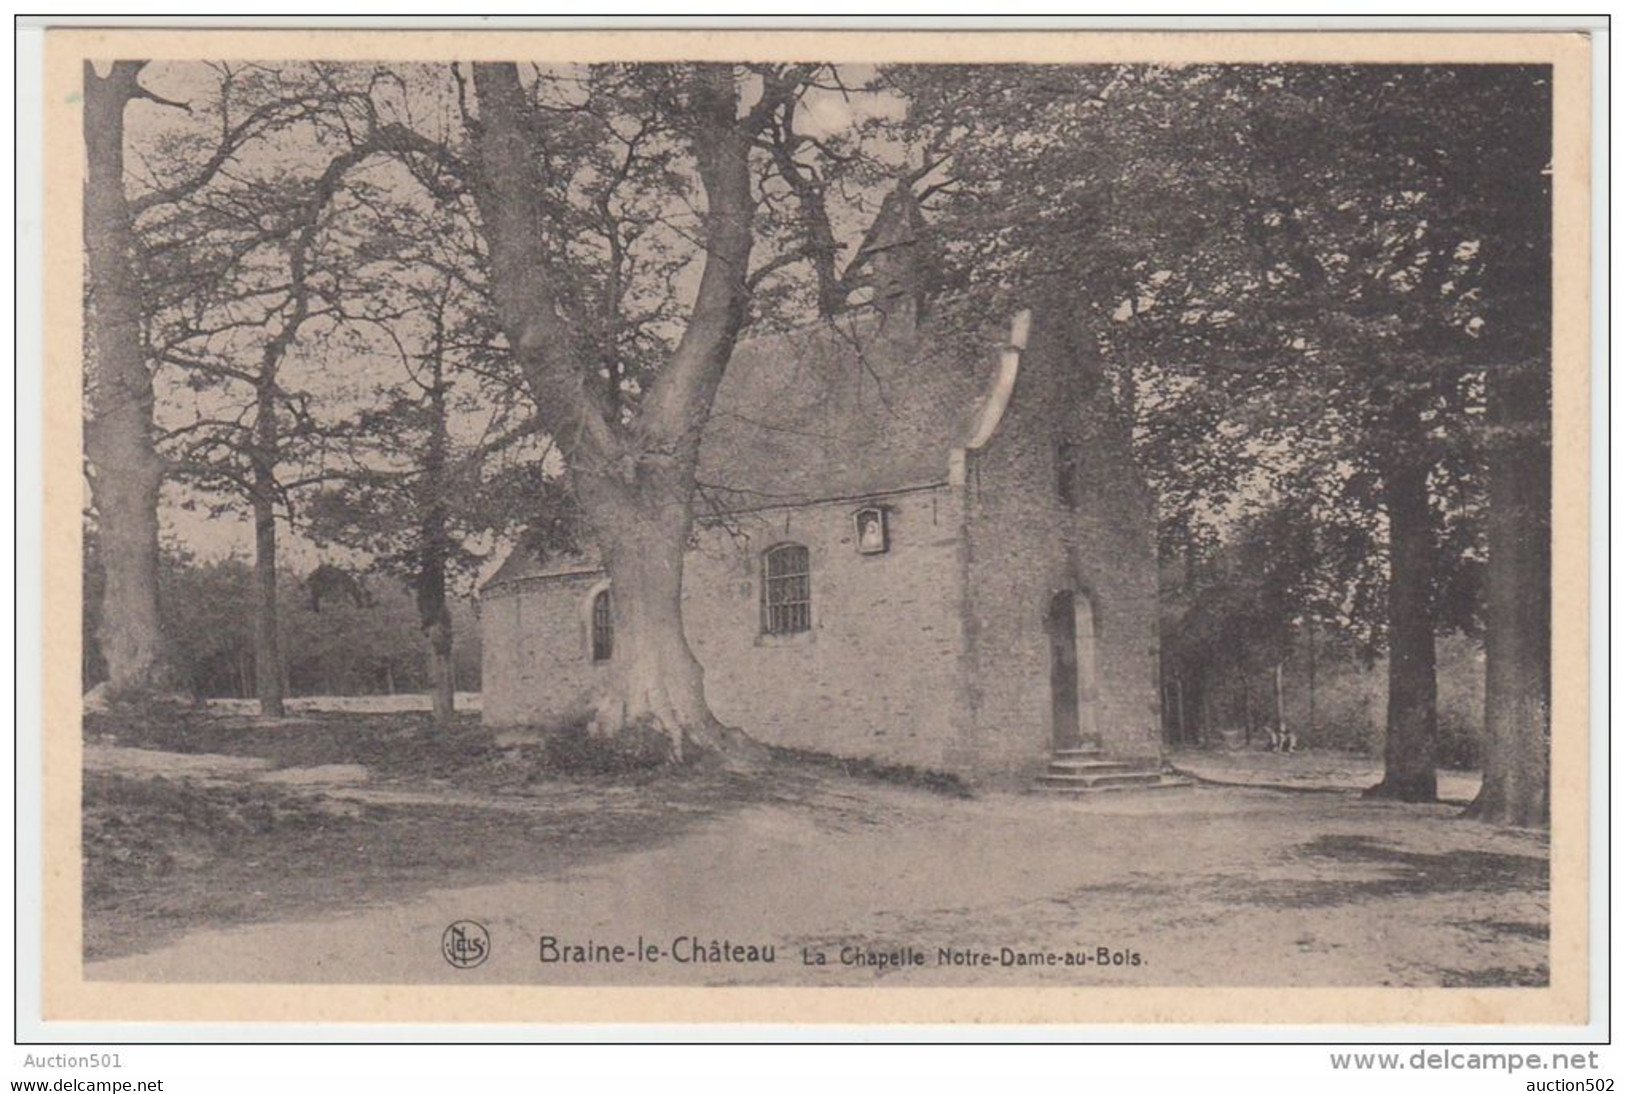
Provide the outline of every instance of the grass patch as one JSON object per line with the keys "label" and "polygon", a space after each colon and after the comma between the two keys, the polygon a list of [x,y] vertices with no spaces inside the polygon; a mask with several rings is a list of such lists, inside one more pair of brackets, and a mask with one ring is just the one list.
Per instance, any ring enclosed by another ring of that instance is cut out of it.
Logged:
{"label": "grass patch", "polygon": [[692,769],[667,763],[668,747],[665,737],[654,733],[630,733],[611,738],[588,734],[585,722],[534,728],[534,741],[498,744],[494,733],[481,725],[478,715],[460,715],[451,727],[436,726],[427,712],[358,713],[330,712],[301,714],[274,721],[178,706],[119,709],[85,715],[84,732],[87,743],[191,754],[217,754],[260,758],[281,769],[357,763],[366,767],[373,781],[457,786],[492,793],[516,792],[553,779],[624,780],[642,784],[658,777],[685,778]]}
{"label": "grass patch", "polygon": [[436,727],[426,711],[382,714],[339,712],[299,714],[275,721],[179,706],[121,709],[85,714],[84,733],[87,742],[191,754],[208,753],[258,757],[278,767],[302,767],[354,763],[363,764],[380,777],[443,779],[467,772],[483,776],[501,760],[502,751],[475,715],[460,715],[451,727]]}
{"label": "grass patch", "polygon": [[[86,714],[86,743],[169,752],[257,757],[277,768],[362,764],[368,781],[350,790],[87,770],[82,807],[86,958],[95,959],[144,950],[186,931],[360,907],[440,889],[543,874],[620,850],[658,846],[700,820],[770,797],[770,780],[751,780],[716,771],[661,766],[639,746],[560,732],[534,744],[500,745],[470,717],[445,730],[423,713],[321,713],[269,721],[183,707],[152,707]],[[389,801],[390,792],[409,793],[415,800]],[[455,791],[442,803],[433,794]]]}
{"label": "grass patch", "polygon": [[541,737],[540,756],[543,770],[552,773],[577,776],[646,776],[660,769],[678,766],[669,764],[670,746],[663,736],[651,733],[636,733],[607,737],[589,733],[585,722],[538,730]]}
{"label": "grass patch", "polygon": [[777,761],[834,771],[856,779],[920,789],[957,798],[968,799],[974,796],[967,784],[954,774],[918,768],[908,765],[888,763],[868,758],[845,757],[812,750],[768,745],[769,754]]}
{"label": "grass patch", "polygon": [[956,777],[902,766],[791,749],[771,750],[776,766],[747,776],[702,765],[667,765],[664,739],[593,737],[581,726],[560,726],[531,742],[501,745],[471,717],[437,728],[427,713],[321,712],[269,720],[181,706],[152,706],[86,714],[86,744],[186,754],[254,757],[280,769],[360,764],[369,772],[365,783],[339,788],[261,782],[251,775],[199,777],[93,770],[85,774],[83,808],[85,957],[98,960],[151,948],[184,932],[347,910],[448,888],[543,875],[616,852],[661,845],[703,820],[752,804],[795,801],[818,780],[793,776],[827,772],[965,798],[970,792]]}
{"label": "grass patch", "polygon": [[568,782],[541,796],[495,795],[489,805],[357,802],[338,795],[300,793],[264,784],[229,785],[87,773],[85,781],[83,858],[86,959],[98,959],[149,949],[185,932],[360,908],[444,889],[543,875],[619,852],[660,846],[699,822],[765,798],[760,786],[731,776],[702,774],[635,785],[609,780]]}
{"label": "grass patch", "polygon": [[165,778],[142,780],[87,772],[84,784],[82,853],[85,865],[85,896],[88,901],[112,895],[127,887],[124,882],[165,876],[225,853],[254,837],[281,836],[317,829],[355,813],[356,807],[259,786],[202,787]]}

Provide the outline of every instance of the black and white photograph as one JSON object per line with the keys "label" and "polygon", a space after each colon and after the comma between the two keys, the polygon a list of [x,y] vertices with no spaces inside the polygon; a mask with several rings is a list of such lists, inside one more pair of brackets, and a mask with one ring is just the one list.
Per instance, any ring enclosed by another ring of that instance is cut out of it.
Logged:
{"label": "black and white photograph", "polygon": [[[57,255],[64,358],[47,364],[67,398],[47,439],[63,586],[60,673],[80,710],[45,733],[62,741],[78,830],[61,864],[78,924],[62,999],[155,984],[187,993],[189,1019],[237,1015],[200,986],[449,989],[794,988],[830,1021],[873,989],[927,989],[912,1019],[978,1020],[954,993],[1031,988],[1023,1019],[1155,1020],[1365,1022],[1403,1004],[1423,1020],[1586,1020],[1586,259],[1553,257],[1586,228],[1586,135],[1562,89],[1589,81],[1584,40],[1527,34],[1468,56],[1402,42],[1299,50],[1290,35],[1173,53],[1134,45],[1018,51],[984,37],[888,50],[865,38],[653,40],[635,33],[470,35],[192,36],[62,32],[54,86],[71,87],[51,184],[76,245]],[[1189,989],[1281,989],[1245,1015]],[[598,995],[600,1019],[662,1014]]]}

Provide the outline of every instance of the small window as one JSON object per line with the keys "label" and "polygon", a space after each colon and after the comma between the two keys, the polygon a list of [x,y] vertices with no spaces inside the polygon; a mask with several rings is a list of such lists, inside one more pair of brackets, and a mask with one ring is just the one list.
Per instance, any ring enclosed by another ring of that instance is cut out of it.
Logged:
{"label": "small window", "polygon": [[886,509],[878,507],[861,508],[855,515],[855,522],[858,552],[865,554],[885,553],[889,547],[889,541]]}
{"label": "small window", "polygon": [[595,595],[592,606],[591,625],[592,658],[595,663],[610,660],[613,653],[613,609],[610,590],[606,589]]}
{"label": "small window", "polygon": [[809,555],[807,548],[791,543],[769,549],[764,558],[764,582],[763,586],[764,626],[767,634],[793,634],[810,630],[810,588]]}
{"label": "small window", "polygon": [[1056,461],[1058,498],[1067,508],[1076,509],[1080,503],[1080,486],[1079,479],[1081,455],[1077,445],[1069,441],[1063,441],[1057,446]]}

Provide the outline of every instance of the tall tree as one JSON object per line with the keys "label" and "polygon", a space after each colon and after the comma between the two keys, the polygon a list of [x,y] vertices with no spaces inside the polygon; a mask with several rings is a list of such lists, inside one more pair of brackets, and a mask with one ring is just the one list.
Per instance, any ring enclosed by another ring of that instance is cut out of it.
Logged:
{"label": "tall tree", "polygon": [[198,187],[177,207],[189,215],[174,222],[181,235],[165,272],[181,287],[161,315],[158,359],[184,374],[176,389],[194,402],[163,438],[178,473],[196,488],[226,499],[223,509],[247,509],[252,523],[256,588],[254,614],[256,691],[262,715],[280,716],[284,710],[285,670],[278,620],[279,522],[291,519],[294,495],[332,476],[320,463],[343,407],[327,407],[289,373],[322,353],[346,352],[340,336],[350,321],[340,303],[345,283],[364,262],[342,225],[354,208],[338,209],[349,175],[387,150],[364,82],[361,91],[345,88],[334,71],[319,68],[283,74],[279,78],[305,87],[303,125],[284,134],[283,155],[315,169],[307,174],[287,171],[287,159],[267,157],[212,186]]}
{"label": "tall tree", "polygon": [[[312,65],[294,76],[317,102],[280,164],[326,164],[317,179],[282,170],[270,157],[191,198],[201,228],[175,222],[174,279],[202,293],[174,307],[157,356],[186,370],[179,390],[191,409],[176,415],[168,442],[193,481],[253,510],[261,587],[259,602],[262,707],[273,714],[279,706],[274,604],[276,527],[297,488],[328,478],[329,468],[307,466],[330,437],[329,408],[290,381],[289,363],[303,361],[357,318],[343,313],[338,271],[356,251],[328,210],[335,200],[367,202],[351,177],[381,153],[394,157],[436,198],[477,221],[484,236],[462,263],[493,302],[504,356],[533,404],[533,430],[563,454],[573,502],[582,510],[617,588],[618,669],[598,719],[606,733],[641,725],[665,735],[674,757],[745,748],[744,735],[719,725],[705,704],[701,672],[682,635],[679,593],[701,429],[756,289],[802,260],[828,261],[827,240],[803,248],[792,226],[796,187],[821,183],[812,160],[841,153],[840,133],[803,143],[794,132],[794,104],[814,88],[841,99],[853,93],[828,66],[597,66],[535,71],[522,82],[515,65],[477,65],[471,87],[463,71],[396,68]],[[787,249],[753,271],[748,268],[757,231]],[[418,533],[436,540],[433,506]],[[772,170],[772,158],[787,149],[793,162]],[[196,276],[211,261],[218,276]]]}
{"label": "tall tree", "polygon": [[451,489],[449,396],[445,346],[447,335],[444,296],[432,303],[432,332],[427,357],[427,377],[420,383],[424,390],[428,435],[424,452],[419,527],[419,544],[415,590],[421,626],[427,640],[433,714],[437,724],[449,725],[454,716],[455,682],[452,657],[452,623],[447,601],[447,574],[453,547],[450,527]]}
{"label": "tall tree", "polygon": [[1485,298],[1495,217],[1516,214],[1494,185],[1480,148],[1502,99],[1481,97],[1486,85],[1513,88],[1518,78],[1503,68],[1278,66],[993,70],[951,84],[908,70],[897,73],[919,123],[953,145],[946,171],[958,190],[946,207],[968,238],[964,276],[1025,288],[1025,279],[1062,272],[1076,283],[1134,398],[1141,452],[1163,492],[1165,518],[1223,520],[1239,499],[1315,484],[1302,500],[1357,508],[1370,516],[1388,582],[1380,636],[1390,646],[1389,711],[1385,774],[1373,794],[1423,801],[1434,797],[1434,635],[1463,613],[1440,597],[1473,571],[1472,534],[1459,535],[1483,485],[1475,426],[1483,412]]}
{"label": "tall tree", "polygon": [[415,595],[435,722],[443,726],[453,723],[455,682],[451,600],[460,588],[466,595],[495,538],[521,538],[527,547],[551,550],[574,545],[569,506],[546,467],[547,447],[511,391],[489,381],[497,351],[487,343],[482,296],[474,296],[442,252],[452,241],[406,227],[417,219],[390,215],[386,234],[398,243],[410,241],[381,271],[367,279],[366,297],[392,314],[385,322],[401,355],[401,373],[381,387],[371,406],[348,422],[341,437],[343,473],[305,504],[305,533],[319,545],[339,545],[370,557],[369,569],[403,581]]}
{"label": "tall tree", "polygon": [[1485,609],[1486,657],[1484,782],[1470,812],[1483,820],[1526,826],[1546,825],[1550,818],[1551,582],[1552,463],[1551,458],[1552,307],[1551,72],[1543,67],[1501,72],[1501,81],[1481,79],[1471,100],[1478,111],[1477,211],[1482,221],[1482,253],[1486,271],[1484,321],[1480,336],[1486,357],[1487,412],[1484,445],[1488,500]]}
{"label": "tall tree", "polygon": [[[489,257],[490,291],[504,337],[534,399],[538,421],[563,451],[572,489],[616,591],[614,680],[600,702],[596,723],[606,733],[639,728],[663,735],[677,760],[705,754],[741,755],[752,750],[746,735],[719,722],[706,702],[702,670],[684,635],[681,606],[684,558],[694,523],[695,472],[702,432],[737,338],[749,315],[753,276],[750,266],[760,194],[753,184],[751,151],[809,85],[816,66],[643,66],[598,72],[612,117],[587,138],[626,148],[608,174],[612,184],[640,162],[636,141],[666,146],[667,185],[690,169],[699,181],[698,269],[691,307],[674,325],[681,333],[640,372],[630,400],[622,368],[605,366],[603,349],[586,338],[591,324],[572,321],[580,285],[562,274],[557,250],[571,228],[550,165],[572,130],[598,103],[548,104],[539,86],[527,87],[513,64],[476,64],[472,74],[479,115],[472,127],[476,198]],[[755,102],[741,110],[741,83],[755,84]],[[606,202],[617,201],[611,187],[599,189]],[[683,199],[681,185],[666,200]]]}
{"label": "tall tree", "polygon": [[[154,270],[191,240],[174,229],[185,201],[236,165],[246,148],[307,112],[307,98],[260,80],[243,80],[225,65],[210,69],[219,79],[195,104],[172,100],[150,90],[140,81],[148,61],[113,62],[105,76],[85,63],[83,126],[87,157],[84,211],[88,285],[86,323],[90,385],[86,440],[95,517],[105,565],[99,636],[107,664],[109,690],[116,694],[163,690],[173,684],[160,609],[157,505],[167,465],[158,452],[154,420],[154,374],[163,365],[153,346],[149,321],[170,288]],[[206,119],[199,133],[168,141],[156,170],[142,157],[147,176],[132,183],[133,173],[126,162],[128,107],[137,102]]]}
{"label": "tall tree", "polygon": [[104,77],[87,61],[84,71],[84,135],[88,159],[84,206],[88,282],[87,329],[93,369],[86,443],[104,574],[99,639],[108,670],[108,689],[116,694],[166,689],[172,682],[159,601],[159,536],[157,506],[163,471],[153,436],[153,380],[144,340],[144,305],[133,213],[124,186],[125,111],[131,101],[147,96],[138,81],[144,62],[120,61]]}
{"label": "tall tree", "polygon": [[[284,709],[284,669],[277,617],[278,521],[294,490],[324,479],[324,473],[284,472],[322,446],[324,425],[312,411],[310,397],[289,381],[286,369],[308,325],[337,321],[321,295],[338,275],[332,259],[323,267],[316,253],[332,200],[346,171],[367,154],[353,149],[332,158],[316,180],[297,180],[283,191],[258,186],[256,226],[269,223],[239,244],[249,256],[237,267],[242,274],[200,288],[181,328],[170,333],[165,360],[186,370],[195,389],[213,391],[222,406],[214,414],[195,417],[169,434],[179,471],[192,483],[246,505],[252,518],[256,591],[254,606],[256,689],[262,715],[280,716]],[[232,327],[242,338],[221,340],[223,329]],[[223,195],[208,195],[199,201],[223,201]]]}

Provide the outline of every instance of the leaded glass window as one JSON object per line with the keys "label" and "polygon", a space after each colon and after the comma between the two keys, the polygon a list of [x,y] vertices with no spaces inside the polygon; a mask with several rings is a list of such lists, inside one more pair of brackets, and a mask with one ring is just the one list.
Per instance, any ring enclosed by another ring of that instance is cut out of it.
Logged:
{"label": "leaded glass window", "polygon": [[593,600],[591,618],[592,657],[595,662],[611,660],[613,652],[613,610],[610,590],[606,589],[596,594]]}
{"label": "leaded glass window", "polygon": [[768,634],[793,634],[810,630],[810,566],[808,549],[791,543],[771,548],[765,555],[763,592],[764,612],[764,628]]}

